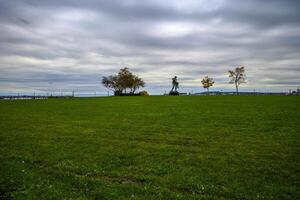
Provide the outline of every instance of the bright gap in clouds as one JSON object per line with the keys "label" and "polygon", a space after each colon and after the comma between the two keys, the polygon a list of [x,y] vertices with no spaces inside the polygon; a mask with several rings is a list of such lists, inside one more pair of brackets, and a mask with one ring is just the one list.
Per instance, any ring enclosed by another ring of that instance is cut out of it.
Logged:
{"label": "bright gap in clouds", "polygon": [[178,22],[163,22],[156,24],[149,29],[148,32],[149,36],[162,37],[162,38],[167,37],[165,38],[172,37],[180,37],[185,36],[191,34],[195,31],[195,27],[194,25],[190,23]]}

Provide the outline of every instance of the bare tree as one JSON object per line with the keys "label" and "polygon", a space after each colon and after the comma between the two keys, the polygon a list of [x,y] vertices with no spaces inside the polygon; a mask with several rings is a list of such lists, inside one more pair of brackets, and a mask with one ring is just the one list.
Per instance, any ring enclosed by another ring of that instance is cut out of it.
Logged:
{"label": "bare tree", "polygon": [[215,83],[213,79],[214,78],[210,78],[207,76],[205,76],[202,80],[201,82],[203,86],[203,88],[206,88],[208,93],[209,93],[209,88]]}
{"label": "bare tree", "polygon": [[235,84],[236,90],[236,92],[237,96],[239,92],[239,88],[240,84],[245,83],[246,83],[245,67],[243,66],[239,66],[237,67],[233,70],[229,70],[229,77],[232,79],[228,82],[231,84]]}

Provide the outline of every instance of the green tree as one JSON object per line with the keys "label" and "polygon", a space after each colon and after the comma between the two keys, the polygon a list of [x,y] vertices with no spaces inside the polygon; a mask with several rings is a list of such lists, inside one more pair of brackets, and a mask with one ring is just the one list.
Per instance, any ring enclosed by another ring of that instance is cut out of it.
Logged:
{"label": "green tree", "polygon": [[140,78],[137,76],[135,76],[130,79],[131,80],[129,86],[131,90],[130,89],[130,93],[134,94],[136,91],[137,90],[141,87],[144,87],[145,86],[145,82]]}
{"label": "green tree", "polygon": [[124,90],[126,94],[127,91],[126,90],[127,88],[131,88],[132,81],[134,77],[134,75],[130,72],[128,68],[122,68],[124,69],[120,69],[120,71],[119,71],[117,76],[120,84],[122,88],[122,93]]}
{"label": "green tree", "polygon": [[122,94],[123,90],[123,89],[120,82],[119,83],[118,76],[116,75],[109,75],[111,76],[103,77],[102,80],[102,84],[107,88],[111,90],[113,90],[115,95]]}
{"label": "green tree", "polygon": [[115,95],[119,95],[126,94],[128,88],[130,94],[134,94],[138,88],[146,86],[145,85],[145,83],[142,79],[135,75],[130,72],[128,68],[123,68],[122,70],[121,68],[117,75],[113,75],[105,77],[105,75],[102,79],[102,84],[107,88],[114,91]]}

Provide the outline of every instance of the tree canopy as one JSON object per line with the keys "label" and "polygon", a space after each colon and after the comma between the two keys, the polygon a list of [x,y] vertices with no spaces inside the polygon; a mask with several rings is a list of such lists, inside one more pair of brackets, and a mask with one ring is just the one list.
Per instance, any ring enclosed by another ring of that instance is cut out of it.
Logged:
{"label": "tree canopy", "polygon": [[[102,79],[102,84],[107,88],[114,91],[115,95],[132,94],[134,94],[140,87],[144,87],[145,86],[145,82],[139,77],[138,76],[131,73],[128,68],[123,68],[122,70],[121,68],[117,75],[104,76]],[[129,93],[126,92],[129,91]]]}
{"label": "tree canopy", "polygon": [[214,82],[215,83],[213,79],[214,78],[210,78],[207,76],[205,76],[202,80],[201,82],[203,86],[203,88],[204,88],[208,89],[206,90],[209,91],[209,87],[213,86]]}

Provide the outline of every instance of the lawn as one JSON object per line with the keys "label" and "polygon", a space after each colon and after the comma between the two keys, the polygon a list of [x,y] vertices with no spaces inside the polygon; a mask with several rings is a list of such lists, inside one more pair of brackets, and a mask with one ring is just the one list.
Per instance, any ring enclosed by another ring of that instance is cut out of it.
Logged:
{"label": "lawn", "polygon": [[159,96],[155,97],[113,97],[36,100],[0,100],[0,199],[170,199],[300,199],[300,98],[293,96],[194,96],[170,97]]}

